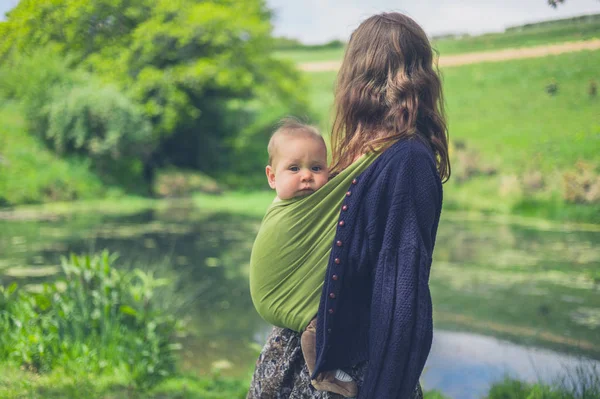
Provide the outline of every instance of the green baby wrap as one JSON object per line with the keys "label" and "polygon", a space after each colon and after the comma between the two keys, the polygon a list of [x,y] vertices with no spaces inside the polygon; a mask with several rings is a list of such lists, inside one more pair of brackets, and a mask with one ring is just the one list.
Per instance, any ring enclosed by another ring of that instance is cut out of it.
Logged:
{"label": "green baby wrap", "polygon": [[274,325],[302,332],[308,324],[317,314],[324,279],[341,207],[347,192],[354,178],[364,171],[377,157],[376,152],[364,155],[312,195],[272,203],[266,212],[252,249],[250,264],[250,292],[255,308],[262,318]]}

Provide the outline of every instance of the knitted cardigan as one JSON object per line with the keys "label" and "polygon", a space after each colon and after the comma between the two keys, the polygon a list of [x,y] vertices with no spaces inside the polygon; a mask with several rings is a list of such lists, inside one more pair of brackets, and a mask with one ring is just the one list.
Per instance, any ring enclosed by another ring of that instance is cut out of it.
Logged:
{"label": "knitted cardigan", "polygon": [[360,388],[359,399],[404,399],[410,397],[417,384],[430,350],[432,341],[432,306],[428,282],[433,252],[442,203],[442,186],[432,151],[418,139],[400,140],[383,152],[373,164],[353,181],[342,206],[326,274],[317,317],[317,360],[314,375],[327,370],[349,367],[362,361],[369,360],[363,384]]}

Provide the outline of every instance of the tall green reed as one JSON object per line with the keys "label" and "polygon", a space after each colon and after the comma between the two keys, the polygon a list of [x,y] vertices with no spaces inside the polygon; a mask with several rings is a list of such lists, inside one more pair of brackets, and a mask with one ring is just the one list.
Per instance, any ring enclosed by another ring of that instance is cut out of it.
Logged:
{"label": "tall green reed", "polygon": [[79,372],[101,373],[106,372],[122,372],[130,374],[132,381],[141,388],[153,386],[162,379],[175,373],[177,357],[176,353],[180,348],[175,339],[177,334],[182,331],[182,323],[160,302],[155,300],[156,292],[170,283],[166,280],[140,270],[120,271],[113,267],[116,256],[105,251],[98,255],[71,256],[62,260],[62,275],[56,282],[44,285],[40,292],[30,292],[18,288],[16,284],[5,287],[0,286],[0,359],[36,373],[46,373],[58,367]]}

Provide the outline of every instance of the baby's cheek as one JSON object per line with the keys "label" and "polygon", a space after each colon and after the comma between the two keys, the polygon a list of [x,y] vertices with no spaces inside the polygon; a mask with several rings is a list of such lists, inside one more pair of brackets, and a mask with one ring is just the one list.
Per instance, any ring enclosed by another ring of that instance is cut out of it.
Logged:
{"label": "baby's cheek", "polygon": [[320,177],[318,181],[318,188],[320,188],[325,185],[328,181],[328,176],[324,175]]}

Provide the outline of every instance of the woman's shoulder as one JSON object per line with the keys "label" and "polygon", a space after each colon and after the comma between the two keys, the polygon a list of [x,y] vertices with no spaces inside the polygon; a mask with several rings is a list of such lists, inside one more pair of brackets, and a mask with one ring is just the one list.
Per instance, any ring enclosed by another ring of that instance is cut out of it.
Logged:
{"label": "woman's shoulder", "polygon": [[423,141],[415,138],[416,139],[407,139],[399,140],[387,149],[381,154],[384,168],[402,169],[407,168],[422,167],[426,165],[433,166],[434,170],[436,169],[435,157],[430,147],[426,145]]}

